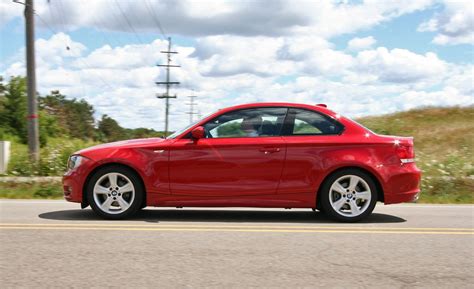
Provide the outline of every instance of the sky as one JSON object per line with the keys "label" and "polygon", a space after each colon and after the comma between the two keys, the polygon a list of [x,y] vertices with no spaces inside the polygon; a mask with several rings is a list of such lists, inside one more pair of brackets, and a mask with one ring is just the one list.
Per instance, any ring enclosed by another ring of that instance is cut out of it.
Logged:
{"label": "sky", "polygon": [[[166,0],[35,0],[37,87],[40,94],[45,95],[52,90],[59,90],[69,98],[84,99],[94,106],[96,118],[106,114],[119,121],[122,126],[130,128],[144,127],[162,130],[164,126],[164,100],[155,97],[166,90],[154,82],[165,80],[165,70],[155,65],[166,63],[165,55],[159,52],[167,48],[167,37],[172,37],[172,50],[179,52],[172,56],[172,63],[182,67],[172,68],[171,80],[181,82],[170,91],[178,97],[171,100],[170,129],[175,130],[189,124],[189,95],[196,95],[198,114],[204,115],[228,106],[253,102],[272,102],[325,103],[333,110],[350,117],[384,114],[426,106],[466,106],[474,104],[474,49],[474,1],[398,0],[333,1],[273,0],[220,1]],[[23,5],[9,0],[0,0],[0,74],[5,78],[26,74]]]}

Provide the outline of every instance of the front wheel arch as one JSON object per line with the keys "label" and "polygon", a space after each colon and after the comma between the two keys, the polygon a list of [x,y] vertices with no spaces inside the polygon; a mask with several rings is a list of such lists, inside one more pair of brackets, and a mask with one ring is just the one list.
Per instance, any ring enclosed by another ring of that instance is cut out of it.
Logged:
{"label": "front wheel arch", "polygon": [[356,166],[346,166],[335,169],[326,175],[326,176],[321,182],[317,191],[316,202],[316,207],[319,211],[321,208],[320,199],[320,194],[324,183],[333,175],[341,171],[349,169],[354,169],[362,172],[370,176],[371,178],[374,182],[376,186],[377,190],[377,201],[384,202],[384,193],[383,188],[379,180],[373,173],[366,169]]}
{"label": "front wheel arch", "polygon": [[134,173],[141,183],[142,187],[144,191],[143,200],[141,207],[143,209],[146,205],[147,194],[146,191],[146,187],[144,183],[143,179],[139,173],[133,168],[130,166],[121,163],[113,162],[112,163],[108,163],[102,164],[93,169],[88,175],[85,180],[82,189],[82,199],[81,208],[85,208],[90,205],[87,198],[87,193],[86,191],[87,185],[92,177],[97,171],[106,167],[114,166],[116,167],[117,166],[125,168],[129,170]]}

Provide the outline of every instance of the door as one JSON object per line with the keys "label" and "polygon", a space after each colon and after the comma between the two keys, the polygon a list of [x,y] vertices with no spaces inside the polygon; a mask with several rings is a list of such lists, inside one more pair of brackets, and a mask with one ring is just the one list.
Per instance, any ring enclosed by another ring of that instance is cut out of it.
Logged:
{"label": "door", "polygon": [[206,137],[196,141],[190,138],[178,139],[170,149],[170,188],[172,194],[198,196],[229,196],[275,194],[278,187],[285,159],[286,148],[280,133],[287,109],[276,107],[237,110],[225,113],[208,122],[204,125]]}
{"label": "door", "polygon": [[326,156],[332,154],[330,153],[339,147],[337,145],[341,138],[340,134],[342,133],[344,127],[337,121],[321,113],[304,109],[294,108],[290,108],[281,134],[287,146],[287,151],[286,162],[278,192],[283,194],[290,193],[305,193],[314,192],[315,186],[321,178],[326,172],[325,167],[330,160]]}

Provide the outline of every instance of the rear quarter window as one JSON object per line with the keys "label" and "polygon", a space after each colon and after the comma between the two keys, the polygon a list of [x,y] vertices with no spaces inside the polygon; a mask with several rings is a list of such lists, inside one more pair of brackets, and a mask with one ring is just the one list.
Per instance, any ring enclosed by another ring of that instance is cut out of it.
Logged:
{"label": "rear quarter window", "polygon": [[321,113],[309,110],[303,109],[293,108],[289,109],[285,125],[285,129],[283,131],[283,135],[291,135],[295,136],[302,135],[337,135],[343,132],[344,127],[342,124],[328,116]]}

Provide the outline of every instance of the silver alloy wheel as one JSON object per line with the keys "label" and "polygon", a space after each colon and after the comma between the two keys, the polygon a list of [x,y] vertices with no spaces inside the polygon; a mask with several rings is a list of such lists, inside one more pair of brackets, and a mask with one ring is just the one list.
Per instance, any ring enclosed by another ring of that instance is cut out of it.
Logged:
{"label": "silver alloy wheel", "polygon": [[135,189],[133,184],[128,177],[120,173],[111,172],[103,175],[96,182],[93,189],[93,197],[96,204],[103,212],[110,214],[119,214],[125,212],[132,204],[135,198]]}
{"label": "silver alloy wheel", "polygon": [[338,178],[331,186],[329,192],[329,200],[331,205],[335,212],[345,217],[357,217],[366,211],[371,202],[372,195],[370,187],[364,179],[355,175],[346,175]]}

